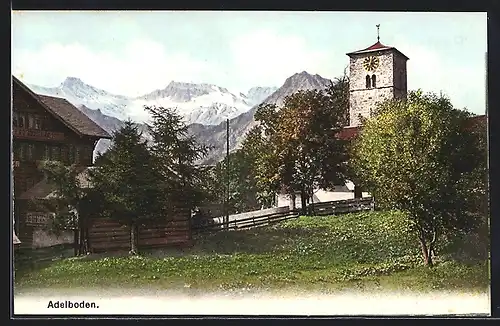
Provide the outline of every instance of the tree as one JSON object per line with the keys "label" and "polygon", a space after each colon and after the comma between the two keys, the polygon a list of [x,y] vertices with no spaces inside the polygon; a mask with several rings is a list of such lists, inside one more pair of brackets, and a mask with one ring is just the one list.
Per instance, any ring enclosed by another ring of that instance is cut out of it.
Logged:
{"label": "tree", "polygon": [[49,225],[49,230],[54,233],[57,234],[64,230],[73,230],[75,239],[75,254],[79,255],[89,251],[86,223],[95,208],[95,200],[91,189],[84,188],[77,176],[82,172],[81,168],[74,165],[68,166],[59,161],[44,161],[40,168],[44,173],[48,183],[55,186],[55,197],[50,200],[50,203],[54,205],[55,216]]}
{"label": "tree", "polygon": [[153,164],[153,160],[146,143],[142,138],[137,126],[128,120],[123,126],[113,134],[113,143],[107,152],[99,157],[94,168],[89,173],[91,182],[96,192],[100,193],[104,202],[101,212],[102,216],[114,219],[130,228],[131,248],[130,252],[135,255],[138,251],[137,241],[138,226],[148,221],[160,218],[164,210],[163,203],[160,199],[163,194],[159,182],[159,176]]}
{"label": "tree", "polygon": [[152,136],[151,154],[153,155],[155,168],[157,172],[161,177],[162,188],[165,195],[163,198],[164,206],[169,208],[164,214],[171,214],[179,207],[193,209],[203,201],[206,194],[202,190],[202,186],[205,182],[204,178],[206,174],[203,168],[197,165],[196,162],[207,154],[209,147],[198,144],[194,136],[188,134],[188,127],[184,122],[181,116],[176,113],[174,109],[159,107],[145,107],[145,110],[150,114],[152,119],[148,127],[149,131]]}
{"label": "tree", "polygon": [[352,148],[352,165],[364,184],[377,200],[377,205],[386,209],[398,209],[407,213],[411,229],[416,233],[421,247],[424,263],[429,266],[433,265],[432,254],[440,235],[452,234],[461,230],[472,230],[477,226],[480,219],[477,208],[485,194],[486,149],[483,137],[476,131],[467,130],[467,125],[471,114],[462,110],[455,109],[447,98],[430,93],[425,95],[418,91],[408,93],[408,100],[389,100],[379,104],[375,117],[365,121],[361,133]]}
{"label": "tree", "polygon": [[347,159],[346,143],[335,135],[345,126],[348,109],[348,79],[344,77],[337,80],[324,90],[313,90],[299,91],[285,98],[283,106],[277,111],[275,107],[269,106],[259,107],[255,117],[263,126],[263,138],[270,144],[266,148],[266,152],[262,152],[266,164],[261,164],[266,170],[262,174],[267,182],[272,184],[272,188],[283,190],[293,197],[296,192],[300,192],[303,212],[305,213],[308,198],[312,198],[313,191],[318,188],[327,190],[340,183],[345,181],[345,167]]}

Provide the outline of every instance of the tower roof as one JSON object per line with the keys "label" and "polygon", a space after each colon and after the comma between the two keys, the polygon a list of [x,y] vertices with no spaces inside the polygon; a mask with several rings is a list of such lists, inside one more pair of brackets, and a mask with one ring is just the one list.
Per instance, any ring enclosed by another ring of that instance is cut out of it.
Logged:
{"label": "tower roof", "polygon": [[371,52],[375,52],[392,50],[397,52],[401,55],[408,60],[409,60],[409,58],[401,52],[394,47],[384,45],[379,41],[376,42],[376,43],[362,50],[360,50],[348,53],[346,54],[350,57],[354,55],[367,53]]}

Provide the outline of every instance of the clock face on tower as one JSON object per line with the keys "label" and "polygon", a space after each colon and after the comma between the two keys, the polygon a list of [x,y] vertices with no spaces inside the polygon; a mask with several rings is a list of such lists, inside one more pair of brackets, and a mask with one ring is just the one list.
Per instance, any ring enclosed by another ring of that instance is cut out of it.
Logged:
{"label": "clock face on tower", "polygon": [[379,65],[379,58],[374,56],[370,56],[370,57],[365,58],[363,62],[363,67],[364,67],[366,71],[373,71],[377,69]]}

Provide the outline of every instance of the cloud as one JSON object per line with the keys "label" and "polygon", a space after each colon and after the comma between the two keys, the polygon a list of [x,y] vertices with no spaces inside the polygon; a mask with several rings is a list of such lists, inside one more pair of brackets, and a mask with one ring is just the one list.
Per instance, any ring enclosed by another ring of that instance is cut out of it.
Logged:
{"label": "cloud", "polygon": [[332,58],[333,54],[327,46],[322,51],[310,48],[305,39],[289,35],[281,35],[272,30],[265,30],[261,29],[256,31],[239,36],[230,43],[230,51],[232,58],[232,66],[235,70],[236,77],[245,81],[245,84],[268,86],[266,85],[280,86],[286,78],[296,73],[304,70],[310,73],[326,74],[332,74],[332,76],[324,76],[330,78],[343,71],[343,67],[348,63],[338,59],[336,63]]}
{"label": "cloud", "polygon": [[68,76],[75,76],[92,85],[113,93],[131,96],[138,96],[159,88],[163,88],[172,80],[191,82],[200,82],[215,73],[215,69],[205,62],[196,60],[183,53],[167,53],[166,49],[159,43],[148,40],[136,40],[129,43],[123,48],[116,52],[104,51],[92,51],[79,43],[65,44],[52,43],[44,46],[39,51],[34,51],[22,49],[13,49],[13,74],[20,76],[28,83],[46,86],[56,86]]}
{"label": "cloud", "polygon": [[411,59],[407,62],[408,80],[408,90],[421,89],[428,92],[443,93],[451,99],[453,105],[458,108],[466,108],[470,111],[477,113],[484,114],[485,92],[486,87],[485,80],[485,66],[480,64],[481,61],[473,60],[477,63],[473,65],[466,61],[454,60],[436,52],[431,48],[416,44],[410,44],[400,41],[396,47]]}

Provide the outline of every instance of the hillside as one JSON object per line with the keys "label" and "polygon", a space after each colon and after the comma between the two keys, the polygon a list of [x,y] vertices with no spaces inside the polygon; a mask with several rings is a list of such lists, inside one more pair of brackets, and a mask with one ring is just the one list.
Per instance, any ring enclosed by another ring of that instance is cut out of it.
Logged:
{"label": "hillside", "polygon": [[51,263],[43,269],[17,271],[16,288],[75,288],[82,287],[119,288],[152,286],[159,289],[246,291],[267,289],[329,292],[347,289],[407,290],[416,291],[451,290],[485,292],[489,285],[486,242],[488,237],[471,234],[441,243],[437,253],[436,266],[432,269],[423,266],[417,241],[407,232],[404,215],[397,212],[367,212],[336,217],[302,217],[269,227],[218,233],[197,238],[194,247],[183,251],[158,251],[138,257],[130,257],[117,255],[113,257],[89,256],[82,258],[72,258]]}

